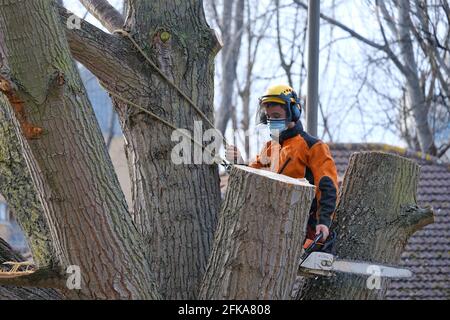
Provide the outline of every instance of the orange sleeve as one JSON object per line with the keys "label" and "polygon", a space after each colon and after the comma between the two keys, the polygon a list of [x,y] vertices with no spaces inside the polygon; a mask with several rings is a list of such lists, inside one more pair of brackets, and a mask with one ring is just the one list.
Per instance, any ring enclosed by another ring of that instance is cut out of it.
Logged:
{"label": "orange sleeve", "polygon": [[259,169],[267,167],[270,167],[271,146],[271,141],[268,141],[262,149],[260,153],[257,155],[255,160],[249,163],[249,166],[254,168]]}
{"label": "orange sleeve", "polygon": [[331,155],[328,145],[322,142],[319,142],[310,149],[309,158],[309,166],[314,177],[314,183],[317,189],[316,194],[318,205],[318,224],[322,224],[330,227],[331,223],[334,218],[336,206],[338,186],[337,171],[335,163]]}

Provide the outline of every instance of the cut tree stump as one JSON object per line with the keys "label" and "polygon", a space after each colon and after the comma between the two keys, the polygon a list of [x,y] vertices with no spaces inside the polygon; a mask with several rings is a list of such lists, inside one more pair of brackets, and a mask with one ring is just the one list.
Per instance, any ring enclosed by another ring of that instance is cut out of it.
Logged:
{"label": "cut tree stump", "polygon": [[302,253],[302,247],[306,234],[306,226],[315,188],[305,180],[296,179],[266,171],[243,166],[235,166],[232,170],[215,237],[214,246],[200,291],[199,299],[258,300],[289,299],[297,273],[299,260]]}
{"label": "cut tree stump", "polygon": [[[398,265],[401,255],[408,240],[414,232],[433,222],[433,213],[431,208],[418,208],[416,201],[416,195],[420,169],[419,165],[408,159],[390,154],[378,152],[365,152],[352,155],[345,175],[338,202],[336,230],[338,235],[337,240],[336,253],[339,258],[350,260],[355,260],[392,265]],[[345,274],[338,274],[331,278],[320,277],[316,279],[309,278],[305,280],[305,285],[299,293],[298,298],[305,299],[343,300],[360,299],[383,299],[389,284],[388,280],[380,280],[378,288],[370,289],[368,287],[377,287],[376,278]]]}

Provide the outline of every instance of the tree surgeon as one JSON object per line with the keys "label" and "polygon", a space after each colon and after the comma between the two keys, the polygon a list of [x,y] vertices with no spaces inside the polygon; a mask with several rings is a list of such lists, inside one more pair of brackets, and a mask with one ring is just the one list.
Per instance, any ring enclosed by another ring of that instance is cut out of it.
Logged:
{"label": "tree surgeon", "polygon": [[[302,109],[300,101],[297,94],[290,86],[281,84],[269,87],[265,95],[260,98],[260,106],[258,110],[258,116],[260,123],[268,125],[272,140],[267,142],[254,161],[247,164],[254,168],[269,170],[281,174],[295,178],[305,178],[312,184],[316,186],[315,197],[311,206],[305,248],[309,245],[318,234],[323,233],[322,241],[329,238],[331,225],[335,218],[335,212],[338,188],[336,167],[327,144],[305,132],[300,120]],[[244,164],[240,151],[234,146],[228,146],[226,150],[227,161]]]}

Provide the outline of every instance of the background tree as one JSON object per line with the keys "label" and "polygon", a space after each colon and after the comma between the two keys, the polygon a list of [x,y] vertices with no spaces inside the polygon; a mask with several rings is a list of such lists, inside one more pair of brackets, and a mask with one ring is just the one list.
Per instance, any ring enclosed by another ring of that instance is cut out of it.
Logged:
{"label": "background tree", "polygon": [[[384,110],[389,121],[384,128],[399,132],[409,148],[442,157],[449,148],[447,139],[442,138],[443,133],[448,136],[449,106],[448,90],[450,81],[448,71],[449,61],[448,40],[450,31],[448,25],[449,8],[447,0],[427,1],[407,1],[366,1],[363,7],[370,10],[372,20],[377,21],[378,25],[377,34],[371,39],[360,31],[352,29],[340,21],[325,14],[321,15],[322,19],[346,33],[367,48],[367,62],[364,66],[364,71],[354,73],[361,87],[367,87],[385,106]],[[391,88],[393,83],[403,89],[397,97],[393,96],[380,80],[380,75],[390,83]],[[293,1],[301,7],[307,9],[305,2],[300,0]]]}
{"label": "background tree", "polygon": [[245,6],[246,0],[227,0],[223,1],[215,0],[208,0],[207,3],[212,20],[219,29],[223,43],[223,49],[220,54],[220,66],[221,70],[220,83],[220,92],[221,100],[216,119],[216,126],[224,135],[226,131],[229,121],[233,119],[233,116],[236,112],[236,107],[233,100],[236,91],[237,67],[240,55],[244,30],[244,24]]}

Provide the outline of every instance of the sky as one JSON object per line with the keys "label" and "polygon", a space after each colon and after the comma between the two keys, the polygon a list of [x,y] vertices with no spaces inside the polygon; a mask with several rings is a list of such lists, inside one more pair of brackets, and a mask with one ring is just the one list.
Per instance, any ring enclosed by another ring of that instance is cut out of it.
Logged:
{"label": "sky", "polygon": [[[374,99],[366,92],[361,92],[357,101],[355,95],[360,90],[355,85],[355,70],[364,71],[364,62],[361,58],[366,48],[362,46],[355,40],[342,40],[333,44],[330,57],[327,47],[324,47],[329,38],[329,30],[327,26],[322,26],[321,39],[321,52],[320,93],[325,114],[328,116],[334,140],[338,142],[370,142],[385,143],[398,146],[405,147],[396,135],[380,127],[370,130],[372,124],[385,121],[384,115],[375,111],[379,107]],[[364,1],[355,1],[341,0],[336,13],[336,19],[343,22],[348,26],[371,38],[376,29],[376,21],[360,6],[364,6]],[[256,72],[268,78],[278,75],[273,81],[267,79],[255,81],[254,92],[251,98],[251,103],[256,111],[258,96],[262,95],[268,85],[274,82],[286,82],[277,64],[272,64],[268,62],[275,49],[275,41],[266,41],[264,47],[260,50],[262,57],[255,67]],[[80,16],[84,16],[87,12],[77,0],[66,0],[65,5],[68,9]],[[216,79],[216,86],[215,105],[220,101],[218,76]],[[101,26],[96,19],[89,15],[85,18],[91,23],[101,28]],[[366,112],[361,112],[355,107],[345,112],[356,100],[362,110],[366,108]],[[323,125],[319,117],[319,136],[327,142],[327,136],[320,135],[323,131]],[[337,37],[348,37],[345,33],[335,28],[334,32]],[[109,0],[114,5],[119,9],[123,0]],[[301,87],[302,94],[307,91],[305,82]],[[259,144],[250,152],[254,155],[259,149]],[[329,57],[328,70],[324,72],[325,63]],[[228,130],[227,139],[231,141],[232,133]],[[288,9],[284,16],[292,15],[292,10]],[[260,133],[261,128],[253,127],[254,132]],[[361,126],[361,118],[366,122],[366,126]],[[267,132],[262,133],[263,139],[268,137]],[[322,7],[325,13],[327,8]],[[338,86],[341,90],[335,90]],[[367,118],[367,114],[373,115]],[[387,91],[393,88],[386,88]]]}

